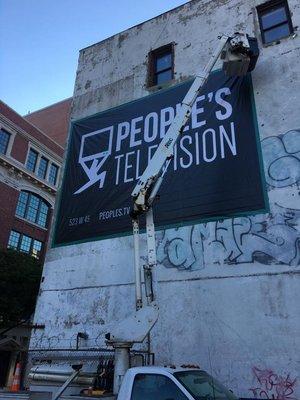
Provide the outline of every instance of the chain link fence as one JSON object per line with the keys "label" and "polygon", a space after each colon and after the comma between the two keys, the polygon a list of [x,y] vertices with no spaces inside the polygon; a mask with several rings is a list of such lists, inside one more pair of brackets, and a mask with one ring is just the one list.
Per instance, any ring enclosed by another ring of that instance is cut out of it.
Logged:
{"label": "chain link fence", "polygon": [[[49,380],[57,380],[63,382],[76,366],[82,365],[82,369],[78,381],[87,384],[95,389],[100,389],[110,391],[113,386],[114,360],[114,351],[104,348],[88,348],[84,349],[36,349],[23,352],[21,356],[24,366],[22,380],[22,388],[28,389],[32,380],[37,380],[41,379],[45,381],[49,378]],[[137,366],[154,365],[154,354],[143,351],[132,351],[130,357],[130,367]]]}

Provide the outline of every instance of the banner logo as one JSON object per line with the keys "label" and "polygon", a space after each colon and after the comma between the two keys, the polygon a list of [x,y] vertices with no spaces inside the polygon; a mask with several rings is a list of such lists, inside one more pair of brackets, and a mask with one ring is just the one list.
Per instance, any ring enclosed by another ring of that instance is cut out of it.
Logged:
{"label": "banner logo", "polygon": [[[78,161],[81,166],[85,172],[89,180],[82,186],[73,193],[77,194],[81,193],[97,182],[99,181],[99,189],[103,188],[107,171],[100,172],[103,165],[108,158],[111,154],[112,148],[112,142],[113,127],[102,129],[83,135],[81,139],[80,149]],[[93,147],[100,151],[90,154],[90,148]],[[103,146],[103,138],[107,139],[106,140],[106,148],[101,149],[101,146]]]}

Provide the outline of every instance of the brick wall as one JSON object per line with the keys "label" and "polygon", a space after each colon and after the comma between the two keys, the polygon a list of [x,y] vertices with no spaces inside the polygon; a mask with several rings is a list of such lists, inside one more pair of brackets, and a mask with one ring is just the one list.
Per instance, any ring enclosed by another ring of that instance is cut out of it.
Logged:
{"label": "brick wall", "polygon": [[68,131],[69,122],[72,99],[73,98],[69,98],[60,102],[27,115],[24,118],[32,124],[42,130],[55,141],[62,146],[65,147]]}
{"label": "brick wall", "polygon": [[0,183],[0,228],[1,226],[0,233],[0,247],[6,247],[11,229],[15,218],[15,211],[19,193],[17,190],[3,183]]}
{"label": "brick wall", "polygon": [[61,157],[63,156],[63,147],[59,145],[48,136],[39,129],[34,126],[30,123],[24,118],[18,114],[7,105],[0,100],[0,113],[3,115],[13,123],[42,144],[55,153]]}
{"label": "brick wall", "polygon": [[23,137],[19,135],[16,135],[14,139],[13,146],[11,152],[11,156],[18,161],[24,164],[25,164],[28,148],[28,140],[27,140]]}

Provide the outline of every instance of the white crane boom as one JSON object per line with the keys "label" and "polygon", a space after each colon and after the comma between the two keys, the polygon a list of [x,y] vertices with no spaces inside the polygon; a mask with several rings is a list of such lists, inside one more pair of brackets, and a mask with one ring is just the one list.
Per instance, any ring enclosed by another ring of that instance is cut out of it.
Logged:
{"label": "white crane boom", "polygon": [[174,147],[188,120],[191,114],[192,108],[200,91],[207,81],[208,77],[219,57],[223,60],[223,69],[226,75],[231,76],[244,76],[249,70],[253,69],[258,55],[257,42],[255,44],[255,55],[249,41],[256,41],[256,39],[249,38],[248,35],[241,33],[236,33],[231,37],[224,35],[219,37],[220,41],[217,47],[211,56],[205,68],[198,73],[183,100],[180,108],[174,119],[147,166],[132,192],[133,204],[133,209],[131,213],[133,224],[133,231],[135,255],[134,257],[135,267],[136,295],[136,309],[142,308],[141,270],[140,266],[139,243],[139,215],[146,213],[147,252],[148,262],[144,267],[145,277],[145,287],[147,300],[148,304],[155,299],[152,288],[152,268],[156,263],[155,231],[154,227],[152,209],[152,204],[159,190],[171,159],[173,155]]}

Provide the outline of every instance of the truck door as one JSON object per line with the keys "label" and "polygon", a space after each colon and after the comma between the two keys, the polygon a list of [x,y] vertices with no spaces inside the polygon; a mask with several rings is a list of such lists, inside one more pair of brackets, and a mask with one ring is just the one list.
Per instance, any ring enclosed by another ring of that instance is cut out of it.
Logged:
{"label": "truck door", "polygon": [[134,380],[131,398],[130,400],[188,400],[192,397],[187,397],[180,389],[171,379],[166,376],[158,374],[152,374],[137,374]]}

